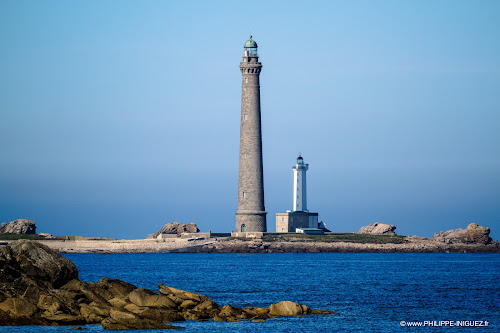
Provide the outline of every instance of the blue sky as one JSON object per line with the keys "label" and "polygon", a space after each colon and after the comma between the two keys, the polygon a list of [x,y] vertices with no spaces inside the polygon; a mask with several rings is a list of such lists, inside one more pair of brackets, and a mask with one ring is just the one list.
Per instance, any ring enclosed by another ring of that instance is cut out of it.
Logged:
{"label": "blue sky", "polygon": [[0,222],[21,218],[36,220],[39,231],[62,235],[108,236],[118,238],[142,238],[169,222],[196,222],[202,230],[228,232],[234,228],[237,190],[241,79],[238,67],[246,40],[251,32],[257,42],[263,67],[261,77],[265,195],[269,230],[275,230],[275,214],[292,208],[292,169],[299,151],[310,166],[308,173],[308,204],[333,231],[350,232],[375,221],[397,225],[398,234],[426,236],[473,222],[492,228],[492,238],[499,239],[500,222],[500,1],[272,1],[63,1],[0,1]]}

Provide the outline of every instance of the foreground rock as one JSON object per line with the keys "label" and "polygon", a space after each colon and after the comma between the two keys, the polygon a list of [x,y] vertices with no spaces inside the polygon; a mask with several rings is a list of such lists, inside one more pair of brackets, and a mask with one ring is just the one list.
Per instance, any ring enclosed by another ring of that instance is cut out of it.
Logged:
{"label": "foreground rock", "polygon": [[459,243],[472,244],[476,243],[483,244],[489,244],[493,241],[489,236],[490,232],[489,228],[481,226],[475,223],[469,224],[465,230],[461,228],[446,231],[434,234],[434,239],[438,241],[451,244],[452,243]]}
{"label": "foreground rock", "polygon": [[158,291],[139,288],[129,283],[120,280],[104,278],[95,283],[89,283],[78,280],[78,271],[72,262],[53,251],[46,246],[32,240],[18,240],[10,245],[0,249],[0,325],[79,325],[100,323],[104,329],[118,330],[129,329],[175,329],[180,327],[164,323],[179,322],[187,320],[208,320],[234,322],[264,321],[277,316],[290,316],[316,314],[333,314],[327,310],[311,310],[307,306],[288,301],[272,304],[267,308],[251,307],[239,308],[228,305],[221,306],[204,295],[194,293],[159,284]]}
{"label": "foreground rock", "polygon": [[6,247],[0,248],[0,301],[5,300],[6,295],[15,296],[22,296],[30,287],[29,293],[32,294],[36,290],[43,290],[47,289],[58,288],[73,279],[78,279],[78,272],[74,264],[69,260],[61,256],[46,246],[34,241],[26,240],[19,240]]}
{"label": "foreground rock", "polygon": [[35,235],[36,233],[36,227],[35,222],[30,220],[24,219],[18,219],[13,221],[5,223],[2,223],[0,227],[0,234],[6,233],[19,234],[28,234]]}
{"label": "foreground rock", "polygon": [[383,235],[395,235],[397,234],[393,231],[397,228],[393,225],[385,224],[376,222],[360,228],[358,232],[358,234],[364,234]]}
{"label": "foreground rock", "polygon": [[147,239],[153,239],[158,237],[159,235],[164,234],[175,234],[179,236],[183,233],[196,233],[200,232],[196,224],[194,223],[183,224],[178,222],[174,222],[172,223],[168,223],[163,226],[159,231],[153,234],[148,235]]}

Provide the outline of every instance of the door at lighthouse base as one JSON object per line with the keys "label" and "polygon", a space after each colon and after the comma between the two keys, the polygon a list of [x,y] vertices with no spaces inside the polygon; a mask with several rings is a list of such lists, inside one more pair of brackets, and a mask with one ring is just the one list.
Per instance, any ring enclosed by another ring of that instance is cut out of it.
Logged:
{"label": "door at lighthouse base", "polygon": [[243,224],[241,227],[241,232],[246,232],[246,226]]}

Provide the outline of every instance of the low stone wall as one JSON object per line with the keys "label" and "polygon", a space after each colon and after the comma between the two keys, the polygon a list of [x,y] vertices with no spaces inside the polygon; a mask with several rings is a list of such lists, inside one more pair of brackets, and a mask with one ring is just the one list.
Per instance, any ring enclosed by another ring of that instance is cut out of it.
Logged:
{"label": "low stone wall", "polygon": [[211,233],[211,237],[231,237],[231,233]]}
{"label": "low stone wall", "polygon": [[168,234],[162,233],[158,235],[156,239],[160,240],[163,239],[169,239],[176,238],[179,236],[176,234]]}
{"label": "low stone wall", "polygon": [[265,233],[263,232],[232,232],[230,237],[247,238],[262,238]]}
{"label": "low stone wall", "polygon": [[209,232],[203,233],[200,232],[196,233],[183,233],[181,234],[181,238],[202,238],[207,239],[211,238],[211,233]]}

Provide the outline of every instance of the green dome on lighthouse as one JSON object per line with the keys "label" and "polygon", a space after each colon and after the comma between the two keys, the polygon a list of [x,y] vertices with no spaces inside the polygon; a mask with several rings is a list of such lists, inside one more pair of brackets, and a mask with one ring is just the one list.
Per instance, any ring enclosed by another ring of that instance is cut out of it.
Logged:
{"label": "green dome on lighthouse", "polygon": [[250,36],[250,39],[246,41],[246,43],[244,45],[245,48],[257,48],[257,44],[252,38],[252,36]]}

